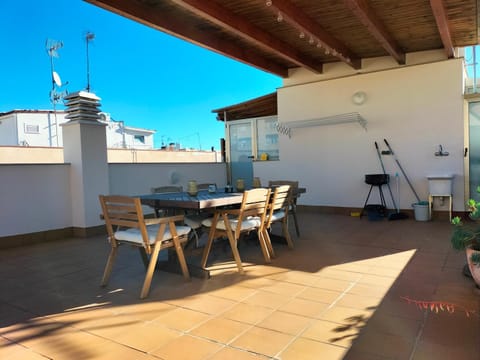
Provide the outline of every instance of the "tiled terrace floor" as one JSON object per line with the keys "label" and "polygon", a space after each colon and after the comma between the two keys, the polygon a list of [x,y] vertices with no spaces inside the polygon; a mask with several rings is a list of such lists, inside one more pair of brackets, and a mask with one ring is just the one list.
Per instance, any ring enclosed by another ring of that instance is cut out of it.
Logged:
{"label": "tiled terrace floor", "polygon": [[[264,265],[259,247],[251,244],[241,246],[241,255],[247,266],[245,275],[238,275],[234,267],[215,271],[209,280],[194,279],[186,283],[180,275],[158,272],[154,276],[150,296],[143,301],[138,298],[144,274],[144,268],[137,253],[127,248],[121,249],[109,286],[102,290],[99,283],[109,248],[105,238],[74,239],[0,251],[0,359],[152,359],[176,360],[323,359],[353,359],[478,360],[480,356],[480,294],[471,280],[461,275],[465,254],[451,251],[449,241],[450,227],[447,221],[417,222],[410,220],[373,222],[344,216],[305,213],[300,215],[302,235],[292,252],[280,244],[275,245],[278,257],[269,265]],[[435,301],[431,307],[420,309],[414,301]],[[217,247],[215,253],[222,256],[224,248]]]}

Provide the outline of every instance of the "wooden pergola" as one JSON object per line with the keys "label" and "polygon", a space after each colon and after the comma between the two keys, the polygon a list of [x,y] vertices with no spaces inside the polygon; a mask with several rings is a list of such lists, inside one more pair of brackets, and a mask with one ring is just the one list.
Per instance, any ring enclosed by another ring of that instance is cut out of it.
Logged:
{"label": "wooden pergola", "polygon": [[91,3],[159,30],[281,77],[288,78],[290,69],[301,67],[308,69],[315,73],[322,73],[324,63],[342,62],[355,69],[362,69],[362,59],[390,55],[398,64],[404,64],[406,53],[444,48],[447,57],[454,57],[454,48],[475,45],[479,42],[478,0],[404,0],[400,1],[364,0],[210,0],[85,0]]}

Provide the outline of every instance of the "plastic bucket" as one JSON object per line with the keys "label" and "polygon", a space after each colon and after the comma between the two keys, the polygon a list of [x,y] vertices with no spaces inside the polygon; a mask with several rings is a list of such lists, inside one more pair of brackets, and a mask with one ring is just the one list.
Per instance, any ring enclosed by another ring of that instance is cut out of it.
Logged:
{"label": "plastic bucket", "polygon": [[420,201],[422,202],[412,204],[414,211],[415,220],[420,221],[428,221],[429,219],[429,211],[428,206],[429,208],[429,203],[426,201]]}

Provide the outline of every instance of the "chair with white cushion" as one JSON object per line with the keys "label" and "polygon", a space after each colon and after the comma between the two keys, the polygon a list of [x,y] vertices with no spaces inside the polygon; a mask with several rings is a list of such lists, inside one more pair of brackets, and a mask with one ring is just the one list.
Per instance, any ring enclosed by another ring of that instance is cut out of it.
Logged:
{"label": "chair with white cushion", "polygon": [[[179,185],[180,186],[172,185],[165,185],[167,186],[163,186],[155,187],[151,188],[151,192],[155,194],[156,193],[179,193],[183,192],[183,186]],[[175,215],[174,211],[172,209],[166,208],[155,208],[155,216],[158,217],[164,216]]]}
{"label": "chair with white cushion", "polygon": [[290,185],[289,204],[289,214],[293,216],[294,223],[297,237],[300,237],[299,225],[298,224],[296,208],[297,206],[297,199],[299,195],[299,181],[283,180],[270,180],[269,183],[269,187],[283,185]]}
{"label": "chair with white cushion", "polygon": [[191,229],[186,226],[176,226],[175,222],[183,222],[183,215],[167,217],[146,219],[143,214],[142,205],[139,198],[117,195],[105,196],[100,194],[99,198],[105,222],[111,249],[102,280],[101,285],[106,286],[110,276],[119,246],[126,244],[139,248],[147,259],[146,266],[146,274],[140,296],[143,300],[148,295],[159,252],[164,249],[171,248],[175,249],[185,279],[191,279],[183,252],[182,244],[186,242]]}
{"label": "chair with white cushion", "polygon": [[237,246],[240,235],[256,230],[261,248],[266,262],[270,262],[269,246],[265,242],[269,240],[264,238],[264,233],[261,231],[263,222],[265,221],[266,211],[270,196],[270,189],[262,188],[256,188],[258,189],[246,190],[243,194],[242,202],[239,209],[217,209],[214,214],[213,218],[209,218],[203,221],[203,225],[210,228],[208,240],[203,253],[201,264],[204,269],[207,263],[208,257],[214,240],[218,238],[227,236],[230,244],[235,262],[240,273],[243,273],[243,268]]}
{"label": "chair with white cushion", "polygon": [[[293,249],[293,242],[292,242],[288,227],[288,216],[290,204],[290,185],[283,185],[279,186],[275,186],[272,194],[264,224],[262,231],[264,232],[264,236],[270,238],[269,234],[271,233],[273,224],[279,222],[281,223],[282,229],[282,234],[286,241],[289,248]],[[272,246],[269,249],[272,257],[275,257]],[[267,245],[271,245],[271,241],[266,241]]]}

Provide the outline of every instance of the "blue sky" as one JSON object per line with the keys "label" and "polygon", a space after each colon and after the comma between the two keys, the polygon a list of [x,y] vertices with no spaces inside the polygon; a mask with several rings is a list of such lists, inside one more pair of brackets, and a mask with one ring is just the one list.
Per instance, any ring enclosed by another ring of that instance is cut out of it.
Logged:
{"label": "blue sky", "polygon": [[[55,69],[69,92],[73,92],[85,89],[87,83],[85,34],[92,31],[96,38],[89,44],[91,90],[101,98],[101,110],[110,113],[113,119],[125,121],[125,125],[156,130],[155,145],[160,148],[161,143],[180,142],[182,146],[209,149],[213,146],[218,150],[220,138],[225,136],[222,123],[217,121],[211,110],[240,102],[275,91],[281,84],[282,79],[160,32],[112,13],[80,0],[0,1],[0,68],[2,83],[0,95],[0,112],[16,109],[52,109],[49,94],[51,87],[50,59],[46,50],[46,40],[50,39],[63,42],[63,48],[58,50],[59,58],[54,58]],[[59,109],[64,108],[60,102]]]}

